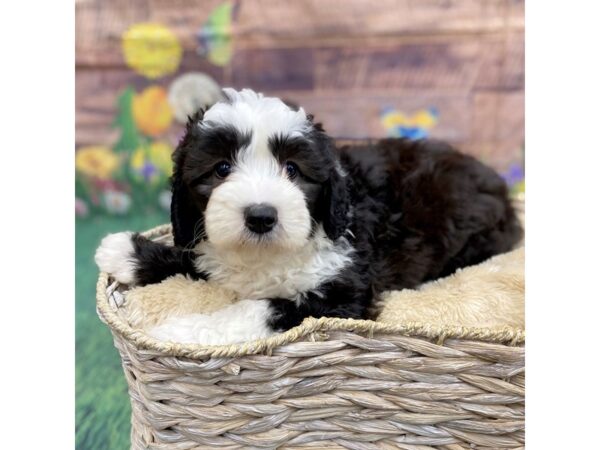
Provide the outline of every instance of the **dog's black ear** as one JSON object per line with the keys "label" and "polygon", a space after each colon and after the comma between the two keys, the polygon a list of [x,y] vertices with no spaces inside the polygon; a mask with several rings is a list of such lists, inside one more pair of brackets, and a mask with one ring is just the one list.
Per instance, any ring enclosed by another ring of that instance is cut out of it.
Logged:
{"label": "dog's black ear", "polygon": [[313,128],[311,136],[311,141],[317,145],[319,154],[323,155],[328,160],[329,172],[329,178],[325,183],[321,192],[319,214],[325,232],[330,239],[335,241],[344,233],[349,226],[351,221],[350,214],[350,197],[347,176],[343,171],[339,159],[339,155],[334,142],[326,133],[321,123],[315,122],[313,114],[308,114],[307,119],[311,123]]}
{"label": "dog's black ear", "polygon": [[328,237],[332,240],[338,239],[350,225],[350,196],[346,177],[343,175],[342,170],[337,163],[331,170],[330,177],[324,186],[323,195],[323,227]]}
{"label": "dog's black ear", "polygon": [[194,201],[188,188],[183,179],[183,168],[188,150],[194,139],[197,126],[203,115],[202,110],[189,118],[186,130],[186,134],[173,154],[174,172],[171,180],[172,186],[171,213],[171,219],[175,245],[181,247],[193,247],[200,239],[203,233],[203,214]]}

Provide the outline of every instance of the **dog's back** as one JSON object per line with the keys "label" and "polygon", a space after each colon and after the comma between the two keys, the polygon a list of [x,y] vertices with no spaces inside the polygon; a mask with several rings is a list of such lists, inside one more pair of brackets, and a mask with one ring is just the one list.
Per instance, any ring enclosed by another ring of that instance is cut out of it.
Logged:
{"label": "dog's back", "polygon": [[[509,251],[521,239],[523,231],[509,197],[506,183],[495,171],[470,156],[460,153],[447,144],[431,140],[412,141],[401,139],[384,139],[367,148],[345,149],[345,162],[351,172],[361,172],[362,176],[354,176],[354,180],[364,180],[354,188],[359,194],[356,200],[359,215],[378,207],[377,215],[381,220],[371,232],[374,257],[372,267],[375,292],[413,287],[423,282],[453,273],[459,268],[479,263],[493,255]],[[365,202],[371,203],[366,208],[360,204]]]}

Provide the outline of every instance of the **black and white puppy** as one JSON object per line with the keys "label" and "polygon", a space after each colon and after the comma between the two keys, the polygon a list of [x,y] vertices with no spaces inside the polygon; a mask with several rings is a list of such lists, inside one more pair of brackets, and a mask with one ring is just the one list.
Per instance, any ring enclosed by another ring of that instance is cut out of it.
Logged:
{"label": "black and white puppy", "polygon": [[185,135],[174,154],[175,166],[171,214],[175,248],[155,243],[129,231],[106,236],[96,254],[97,265],[120,282],[132,285],[155,283],[180,272],[234,290],[242,300],[214,314],[172,318],[150,332],[158,338],[209,344],[231,343],[262,337],[296,326],[306,317],[365,318],[382,291],[415,287],[424,282],[453,273],[456,269],[483,261],[493,255],[510,250],[523,233],[508,197],[506,184],[492,169],[438,141],[386,139],[366,148],[338,151],[321,126],[301,108],[291,108],[277,98],[269,98],[246,89],[239,92],[226,88],[227,99],[190,119]]}

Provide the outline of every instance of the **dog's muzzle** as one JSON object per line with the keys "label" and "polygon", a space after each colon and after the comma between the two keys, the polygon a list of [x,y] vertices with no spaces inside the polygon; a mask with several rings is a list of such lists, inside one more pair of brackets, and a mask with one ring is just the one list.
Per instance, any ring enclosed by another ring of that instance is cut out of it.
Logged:
{"label": "dog's muzzle", "polygon": [[244,209],[245,226],[251,231],[258,234],[263,234],[272,230],[277,223],[277,212],[276,208],[270,205],[261,203],[248,206]]}

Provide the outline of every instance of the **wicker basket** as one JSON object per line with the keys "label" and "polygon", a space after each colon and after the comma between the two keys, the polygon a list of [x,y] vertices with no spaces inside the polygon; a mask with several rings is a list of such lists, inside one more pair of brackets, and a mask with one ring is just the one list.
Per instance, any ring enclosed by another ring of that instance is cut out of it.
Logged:
{"label": "wicker basket", "polygon": [[[461,449],[524,448],[524,331],[512,329],[495,330],[428,326],[424,324],[386,325],[371,321],[308,318],[298,327],[268,339],[233,346],[209,346],[176,344],[157,341],[127,323],[120,308],[122,298],[117,283],[111,283],[107,274],[101,273],[97,285],[97,310],[100,317],[110,328],[122,361],[132,403],[132,423],[131,440],[133,449],[262,448],[439,449],[457,450]],[[168,240],[170,228],[164,225],[146,233],[149,238]]]}

